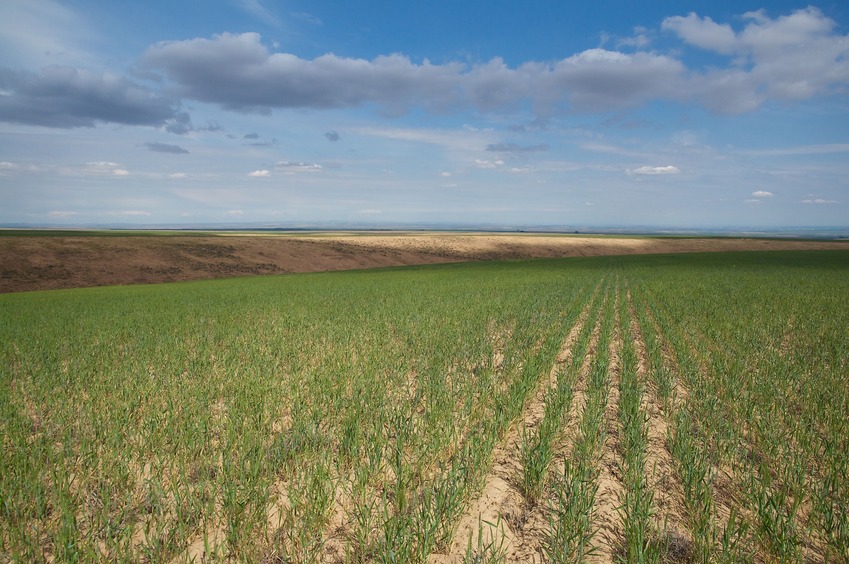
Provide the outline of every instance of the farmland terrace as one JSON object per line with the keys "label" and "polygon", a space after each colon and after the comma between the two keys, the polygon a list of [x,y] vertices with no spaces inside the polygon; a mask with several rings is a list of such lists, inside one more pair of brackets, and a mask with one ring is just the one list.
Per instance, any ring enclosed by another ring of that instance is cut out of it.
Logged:
{"label": "farmland terrace", "polygon": [[113,285],[144,284],[255,275],[329,271],[470,261],[718,251],[849,249],[849,242],[742,238],[642,237],[545,234],[385,232],[273,233],[238,233],[216,232],[194,233],[128,232],[19,232],[0,235],[0,293]]}

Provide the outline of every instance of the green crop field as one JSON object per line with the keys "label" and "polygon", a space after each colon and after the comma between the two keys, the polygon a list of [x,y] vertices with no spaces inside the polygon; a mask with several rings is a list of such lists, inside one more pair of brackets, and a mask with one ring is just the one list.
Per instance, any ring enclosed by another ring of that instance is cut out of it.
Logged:
{"label": "green crop field", "polygon": [[382,562],[613,561],[849,561],[849,253],[824,251],[641,256],[484,263],[0,295],[0,561],[321,561]]}

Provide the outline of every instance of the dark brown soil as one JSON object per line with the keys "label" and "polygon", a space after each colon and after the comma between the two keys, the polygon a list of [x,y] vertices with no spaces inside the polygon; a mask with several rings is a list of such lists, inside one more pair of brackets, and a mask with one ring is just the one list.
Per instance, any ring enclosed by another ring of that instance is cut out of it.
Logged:
{"label": "dark brown soil", "polygon": [[849,243],[750,239],[678,239],[610,237],[580,237],[549,235],[413,233],[337,234],[303,236],[275,235],[145,236],[46,236],[28,235],[0,237],[0,293],[109,285],[142,284],[239,276],[339,270],[478,260],[711,251],[800,249],[849,249]]}

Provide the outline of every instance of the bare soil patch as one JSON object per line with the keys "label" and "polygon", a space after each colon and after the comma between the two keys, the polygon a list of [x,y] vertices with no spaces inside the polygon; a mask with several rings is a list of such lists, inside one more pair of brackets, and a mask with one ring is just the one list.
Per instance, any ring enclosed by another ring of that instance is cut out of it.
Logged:
{"label": "bare soil patch", "polygon": [[795,241],[754,239],[617,237],[591,237],[564,235],[470,233],[418,233],[395,232],[378,234],[362,233],[298,234],[225,234],[205,236],[192,235],[62,236],[18,235],[0,237],[0,293],[109,285],[142,284],[254,275],[357,269],[466,261],[711,251],[849,249],[847,242]]}

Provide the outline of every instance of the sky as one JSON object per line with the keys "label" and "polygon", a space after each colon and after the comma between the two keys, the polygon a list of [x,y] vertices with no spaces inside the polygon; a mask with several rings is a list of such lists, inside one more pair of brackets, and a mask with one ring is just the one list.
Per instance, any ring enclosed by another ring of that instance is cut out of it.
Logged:
{"label": "sky", "polygon": [[817,3],[757,0],[660,2],[531,0],[430,0],[426,2],[291,0],[3,0],[0,4],[0,225],[134,226],[257,225],[280,227],[340,226],[647,227],[679,229],[849,226],[849,4],[830,0]]}

